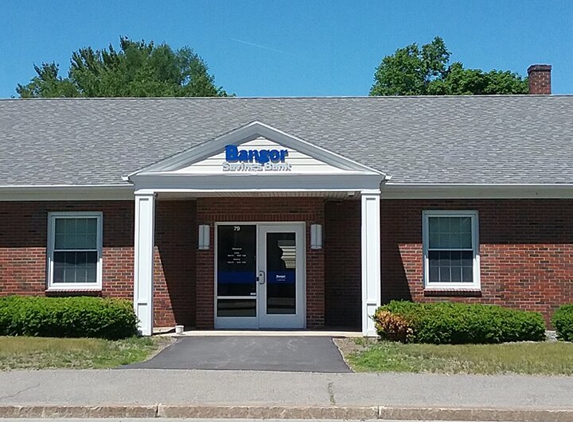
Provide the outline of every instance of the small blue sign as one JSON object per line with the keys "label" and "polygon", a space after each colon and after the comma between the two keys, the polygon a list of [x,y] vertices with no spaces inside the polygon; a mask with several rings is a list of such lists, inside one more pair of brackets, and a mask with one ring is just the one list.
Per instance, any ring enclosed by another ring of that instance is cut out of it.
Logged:
{"label": "small blue sign", "polygon": [[296,277],[295,270],[285,270],[287,271],[275,272],[268,272],[268,284],[294,284]]}

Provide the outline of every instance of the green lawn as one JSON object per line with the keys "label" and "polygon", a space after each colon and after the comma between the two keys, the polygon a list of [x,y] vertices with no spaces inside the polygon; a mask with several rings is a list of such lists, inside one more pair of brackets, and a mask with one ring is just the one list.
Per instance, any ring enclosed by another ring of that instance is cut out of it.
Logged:
{"label": "green lawn", "polygon": [[97,368],[109,368],[145,360],[162,348],[171,343],[170,339],[162,337],[151,337],[131,338],[123,340],[113,341],[98,339],[73,339],[26,337],[0,337],[0,370],[25,369],[70,368],[78,369]]}
{"label": "green lawn", "polygon": [[465,374],[506,374],[573,375],[573,343],[559,342],[527,343],[510,343],[495,345],[450,345],[406,344],[387,342],[368,343],[363,340],[356,340],[362,343],[364,350],[349,354],[346,358],[356,372],[426,372],[452,374],[460,373]]}

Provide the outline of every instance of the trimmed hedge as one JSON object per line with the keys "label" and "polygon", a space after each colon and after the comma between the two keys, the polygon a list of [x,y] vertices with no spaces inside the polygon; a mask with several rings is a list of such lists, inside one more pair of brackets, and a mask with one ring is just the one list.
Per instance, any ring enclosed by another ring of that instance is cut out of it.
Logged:
{"label": "trimmed hedge", "polygon": [[378,333],[382,339],[395,340],[406,342],[442,344],[480,344],[522,341],[545,341],[545,325],[542,315],[537,312],[515,310],[492,305],[452,303],[447,302],[431,303],[418,303],[402,301],[394,301],[389,304],[379,308],[374,316]]}
{"label": "trimmed hedge", "polygon": [[569,341],[573,341],[573,304],[567,304],[569,305],[564,305],[558,308],[554,314],[552,320],[552,322],[556,330],[558,338],[562,340]]}
{"label": "trimmed hedge", "polygon": [[87,297],[73,297],[59,298],[10,296],[0,298],[0,335],[14,336],[63,337],[84,337],[114,339],[126,338],[137,334],[137,318],[130,302],[124,300]]}

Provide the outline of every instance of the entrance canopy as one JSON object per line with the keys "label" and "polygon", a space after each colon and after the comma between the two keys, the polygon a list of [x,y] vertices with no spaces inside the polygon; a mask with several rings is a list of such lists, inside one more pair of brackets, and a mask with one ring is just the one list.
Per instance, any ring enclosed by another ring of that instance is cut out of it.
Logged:
{"label": "entrance canopy", "polygon": [[[136,201],[135,206],[134,306],[139,319],[141,332],[149,336],[153,330],[153,265],[155,205],[157,193],[162,197],[245,196],[318,196],[342,198],[352,196],[360,197],[362,204],[361,226],[362,272],[362,330],[365,335],[376,335],[371,317],[380,302],[380,185],[388,177],[380,172],[262,123],[256,121],[128,175],[125,179],[134,184]],[[263,309],[253,299],[247,308],[266,318],[257,320],[257,327],[280,326],[287,318],[279,315],[277,309],[292,312],[291,326],[302,327],[304,311],[289,305],[289,301],[304,304],[304,299],[298,300],[287,291],[278,293],[272,290],[258,289],[269,307]],[[283,236],[280,240],[285,248],[290,244],[297,252],[300,264],[293,268],[290,275],[269,270],[273,266],[268,263],[259,267],[267,276],[292,278],[294,284],[303,279],[304,258],[296,245],[303,245],[305,226],[286,231],[260,226],[259,232]],[[239,302],[245,309],[245,293],[241,291],[232,304],[226,297],[220,299],[223,311],[234,312]],[[272,256],[268,251],[268,238],[258,241],[260,256]],[[226,319],[221,317],[220,326],[225,326]],[[259,283],[265,279],[259,274]]]}

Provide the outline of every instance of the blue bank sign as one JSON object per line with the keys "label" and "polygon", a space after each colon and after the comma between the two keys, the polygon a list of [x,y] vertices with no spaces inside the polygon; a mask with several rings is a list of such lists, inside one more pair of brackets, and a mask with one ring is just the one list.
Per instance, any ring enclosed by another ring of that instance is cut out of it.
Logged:
{"label": "blue bank sign", "polygon": [[234,145],[227,145],[225,148],[225,160],[222,165],[222,170],[231,172],[254,171],[266,171],[283,172],[292,170],[291,164],[287,162],[288,150],[284,149],[240,149]]}

